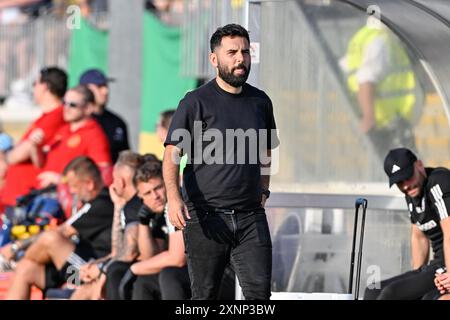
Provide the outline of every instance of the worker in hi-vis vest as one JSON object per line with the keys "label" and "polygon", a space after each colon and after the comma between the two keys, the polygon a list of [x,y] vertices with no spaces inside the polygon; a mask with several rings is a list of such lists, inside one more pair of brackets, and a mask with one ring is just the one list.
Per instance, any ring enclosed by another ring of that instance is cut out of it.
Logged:
{"label": "worker in hi-vis vest", "polygon": [[351,39],[348,47],[346,56],[340,61],[340,65],[347,72],[347,86],[360,107],[361,114],[360,127],[361,132],[368,134],[380,156],[384,157],[388,150],[399,146],[416,149],[411,123],[419,97],[418,93],[420,89],[408,54],[396,36],[375,17],[369,17],[366,25],[359,30]]}

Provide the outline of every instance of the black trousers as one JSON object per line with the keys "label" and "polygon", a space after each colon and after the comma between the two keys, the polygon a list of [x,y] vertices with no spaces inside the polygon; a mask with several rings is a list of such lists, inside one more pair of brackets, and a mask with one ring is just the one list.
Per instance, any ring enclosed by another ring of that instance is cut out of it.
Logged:
{"label": "black trousers", "polygon": [[161,292],[159,284],[159,274],[153,274],[151,275],[146,275],[138,276],[134,282],[132,295],[132,300],[161,300]]}
{"label": "black trousers", "polygon": [[430,299],[434,299],[436,288],[434,284],[435,272],[440,266],[434,265],[428,265],[412,271],[407,272],[372,285],[372,286],[366,288],[364,295],[364,300],[407,300]]}
{"label": "black trousers", "polygon": [[165,268],[158,274],[138,276],[134,284],[132,299],[135,300],[185,300],[190,299],[191,295],[189,276],[187,266],[179,268],[177,267],[169,267]]}
{"label": "black trousers", "polygon": [[119,289],[119,285],[122,278],[133,263],[134,262],[128,262],[116,261],[111,263],[108,268],[106,274],[106,285],[105,283],[106,299],[109,300],[120,300]]}
{"label": "black trousers", "polygon": [[250,212],[224,213],[215,211],[191,210],[189,213],[192,219],[186,220],[186,227],[183,231],[187,255],[188,266],[191,283],[192,299],[196,300],[217,299],[219,295],[219,291],[225,268],[230,263],[238,278],[246,299],[269,300],[271,291],[272,247],[270,234],[264,208]]}
{"label": "black trousers", "polygon": [[159,277],[159,284],[161,291],[161,298],[164,300],[183,300],[190,299],[191,297],[190,283],[188,271],[187,266],[181,267],[183,268],[171,267],[165,268],[160,272]]}
{"label": "black trousers", "polygon": [[[164,268],[159,274],[143,276],[138,276],[133,287],[133,300],[157,300],[161,299],[166,300],[184,300],[191,299],[191,295],[190,280],[187,265],[181,268],[173,267]],[[224,300],[233,300],[235,297],[235,272],[228,266],[223,277],[219,294],[219,299]]]}

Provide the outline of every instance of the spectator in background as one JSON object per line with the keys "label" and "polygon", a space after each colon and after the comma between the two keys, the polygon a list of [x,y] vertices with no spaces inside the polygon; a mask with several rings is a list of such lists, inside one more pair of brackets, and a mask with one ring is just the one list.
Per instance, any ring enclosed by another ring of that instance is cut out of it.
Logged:
{"label": "spectator in background", "polygon": [[160,118],[156,125],[156,133],[161,143],[162,145],[166,139],[169,127],[171,123],[173,115],[174,115],[175,111],[175,109],[170,109],[172,110],[167,110],[160,113]]}
{"label": "spectator in background", "polygon": [[108,101],[109,92],[108,83],[112,79],[108,79],[102,71],[95,69],[90,69],[82,74],[79,81],[80,85],[86,85],[93,93],[95,97],[95,102],[90,110],[92,117],[100,124],[108,138],[112,162],[115,163],[121,151],[130,149],[128,139],[128,133],[127,126],[121,117],[105,108]]}
{"label": "spectator in background", "polygon": [[422,105],[423,93],[414,70],[412,63],[407,51],[398,38],[378,19],[374,16],[369,16],[366,24],[353,35],[349,43],[346,55],[339,61],[341,68],[347,73],[347,85],[352,98],[358,107],[361,115],[360,124],[360,131],[368,136],[372,142],[379,157],[383,157],[391,149],[398,147],[406,147],[412,150],[416,149],[413,127],[414,113]]}
{"label": "spectator in background", "polygon": [[91,118],[90,114],[94,104],[95,100],[93,93],[85,86],[80,85],[67,91],[63,100],[64,108],[64,120],[68,123],[59,130],[51,141],[44,146],[45,153],[39,152],[37,156],[33,159],[36,165],[43,167],[43,172],[37,176],[39,187],[46,187],[52,184],[58,184],[61,178],[61,174],[64,168],[70,161],[79,156],[88,156],[95,162],[100,169],[107,185],[111,184],[111,176],[112,166],[109,148],[108,140],[99,124]]}
{"label": "spectator in background", "polygon": [[64,71],[56,67],[49,67],[41,70],[38,78],[34,83],[33,92],[35,101],[42,109],[42,115],[36,120],[31,125],[20,141],[9,151],[5,153],[0,152],[0,177],[4,182],[2,189],[0,191],[0,200],[3,205],[11,206],[15,205],[18,196],[28,193],[35,185],[36,178],[39,172],[38,167],[34,166],[31,160],[31,156],[34,148],[41,149],[44,145],[48,144],[58,130],[65,125],[63,114],[62,100],[67,88],[67,76]]}
{"label": "spectator in background", "polygon": [[[176,110],[174,109],[169,109],[171,110],[167,110],[160,113],[160,118],[156,125],[156,133],[158,138],[162,145],[165,142],[171,122]],[[185,154],[180,160],[180,168],[179,172],[180,178],[180,185],[182,185],[183,179],[183,173],[185,166],[186,168],[187,161],[187,157]]]}
{"label": "spectator in background", "polygon": [[[25,255],[18,263],[13,281],[9,289],[7,298],[16,300],[29,298],[31,286],[34,285],[44,290],[59,287],[84,264],[90,259],[104,256],[111,251],[111,229],[113,217],[113,206],[107,189],[104,185],[99,169],[93,161],[86,157],[78,157],[71,161],[63,171],[70,189],[84,205],[70,218],[55,230],[44,231],[26,251]],[[78,241],[72,239],[77,235]]]}

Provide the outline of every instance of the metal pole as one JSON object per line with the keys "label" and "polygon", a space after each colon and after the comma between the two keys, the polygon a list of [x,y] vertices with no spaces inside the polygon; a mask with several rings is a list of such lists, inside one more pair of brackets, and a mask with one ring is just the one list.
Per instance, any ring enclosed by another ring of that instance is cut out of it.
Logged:
{"label": "metal pole", "polygon": [[129,133],[130,146],[132,150],[137,150],[139,133],[140,133],[141,101],[141,95],[142,43],[142,32],[144,4],[142,0],[134,1],[110,0],[110,33],[109,56],[109,75],[117,81],[110,83],[110,100],[109,107],[120,115],[127,122]]}
{"label": "metal pole", "polygon": [[362,203],[363,208],[363,212],[361,224],[360,235],[360,242],[358,252],[358,261],[356,279],[355,300],[358,299],[359,294],[360,280],[361,271],[362,255],[363,241],[364,235],[365,219],[366,215],[367,203],[368,203],[366,199],[362,199],[363,201],[363,205]]}
{"label": "metal pole", "polygon": [[357,231],[358,215],[359,208],[361,204],[360,202],[361,198],[358,198],[355,203],[355,213],[354,226],[352,244],[351,257],[350,266],[349,279],[348,294],[352,294],[353,281],[354,263],[355,254],[356,238]]}

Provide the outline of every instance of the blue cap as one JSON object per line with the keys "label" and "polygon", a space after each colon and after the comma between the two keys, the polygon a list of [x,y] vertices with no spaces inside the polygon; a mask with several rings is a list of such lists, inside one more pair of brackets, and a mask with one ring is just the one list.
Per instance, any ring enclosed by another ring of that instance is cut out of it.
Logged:
{"label": "blue cap", "polygon": [[114,81],[114,79],[108,78],[105,75],[101,70],[97,69],[89,69],[82,74],[79,81],[79,84],[82,85],[94,84],[100,86],[107,85],[108,82]]}
{"label": "blue cap", "polygon": [[0,151],[6,152],[7,151],[11,150],[13,147],[13,140],[8,134],[4,133],[0,133]]}

